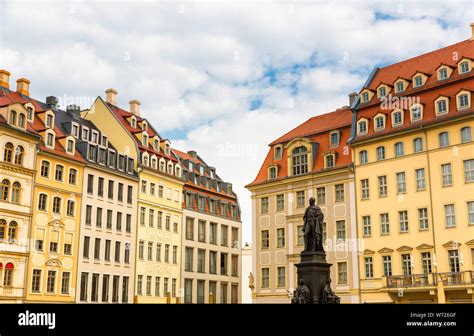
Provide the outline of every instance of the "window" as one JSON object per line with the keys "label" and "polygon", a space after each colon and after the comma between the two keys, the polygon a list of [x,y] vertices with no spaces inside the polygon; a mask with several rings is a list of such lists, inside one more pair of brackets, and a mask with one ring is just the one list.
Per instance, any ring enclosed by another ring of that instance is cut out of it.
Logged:
{"label": "window", "polygon": [[114,192],[114,181],[110,180],[109,179],[108,186],[108,198],[112,200],[113,200]]}
{"label": "window", "polygon": [[281,158],[283,149],[282,148],[281,146],[276,146],[274,150],[274,158],[277,160]]}
{"label": "window", "polygon": [[325,156],[325,168],[330,168],[334,167],[335,163],[335,156],[331,154]]}
{"label": "window", "polygon": [[362,101],[364,102],[368,102],[369,100],[369,93],[367,92],[363,92],[362,95]]}
{"label": "window", "polygon": [[143,275],[138,275],[137,282],[137,295],[143,295]]}
{"label": "window", "polygon": [[87,204],[86,209],[85,224],[87,225],[91,225],[92,219],[92,206],[88,205]]}
{"label": "window", "polygon": [[284,195],[282,194],[280,194],[276,196],[276,207],[277,211],[283,211],[284,209]]}
{"label": "window", "polygon": [[68,216],[72,216],[72,218],[75,214],[75,201],[71,200],[68,200],[67,203],[67,214]]}
{"label": "window", "polygon": [[422,254],[421,252],[422,266],[423,274],[428,274],[432,272],[431,259],[431,253],[429,252],[423,252]]}
{"label": "window", "polygon": [[269,288],[269,278],[270,280],[269,273],[269,268],[262,268],[261,279],[261,288]]}
{"label": "window", "polygon": [[339,132],[337,131],[330,133],[330,145],[331,147],[335,147],[339,146]]}
{"label": "window", "polygon": [[124,187],[123,183],[119,183],[118,186],[118,200],[119,202],[123,202],[123,191]]}
{"label": "window", "polygon": [[472,137],[471,128],[469,127],[463,127],[461,130],[461,142],[464,143],[470,142],[472,141]]}
{"label": "window", "polygon": [[285,267],[277,267],[277,286],[280,287],[284,287],[286,286],[285,271]]}
{"label": "window", "polygon": [[369,186],[369,181],[368,179],[364,179],[362,180],[361,181],[361,198],[363,199],[367,199],[370,197]]}
{"label": "window", "polygon": [[304,237],[303,226],[301,225],[302,226],[297,226],[297,235],[298,241],[297,245],[303,245],[304,243]]}
{"label": "window", "polygon": [[447,68],[442,68],[438,70],[438,80],[443,80],[448,78],[448,72]]}
{"label": "window", "polygon": [[10,185],[10,181],[6,179],[4,179],[1,186],[0,193],[1,198],[0,199],[3,201],[8,201],[9,199],[9,193]]}
{"label": "window", "polygon": [[386,96],[386,88],[387,87],[383,86],[379,88],[378,91],[378,97],[381,98],[385,96]]}
{"label": "window", "polygon": [[297,207],[299,208],[303,208],[305,205],[305,191],[299,191],[296,193],[297,199]]}
{"label": "window", "polygon": [[115,243],[115,262],[118,263],[120,262],[120,254],[121,246],[121,242],[117,241]]}
{"label": "window", "polygon": [[436,109],[437,114],[443,114],[448,112],[447,107],[447,99],[441,99],[436,102]]}
{"label": "window", "polygon": [[360,164],[364,164],[368,162],[368,152],[365,150],[363,150],[359,152],[359,162]]}
{"label": "window", "polygon": [[319,187],[316,189],[317,195],[317,204],[320,205],[325,204],[326,202],[326,198],[325,187]]}
{"label": "window", "polygon": [[345,241],[346,239],[346,227],[345,220],[340,220],[336,221],[336,239],[339,241]]}
{"label": "window", "polygon": [[308,173],[308,156],[306,147],[302,146],[301,146],[294,149],[293,148],[292,155],[292,175],[300,175]]}
{"label": "window", "polygon": [[15,154],[14,163],[17,165],[22,165],[24,156],[24,148],[21,146],[17,146],[17,148],[15,150]]}
{"label": "window", "polygon": [[62,213],[61,212],[61,198],[59,197],[54,197],[53,200],[53,205],[52,209],[53,213],[58,214]]}
{"label": "window", "polygon": [[17,121],[17,112],[15,111],[11,111],[10,114],[9,123],[12,125],[16,125]]}
{"label": "window", "polygon": [[418,87],[423,85],[423,80],[422,76],[416,76],[414,79],[414,87]]}
{"label": "window", "polygon": [[261,198],[261,214],[265,214],[268,213],[268,197],[265,197]]}
{"label": "window", "polygon": [[367,121],[360,121],[358,124],[358,132],[359,134],[366,133],[367,131]]}
{"label": "window", "polygon": [[426,186],[425,179],[425,169],[423,168],[419,169],[417,169],[415,170],[416,178],[416,187],[417,191],[425,190]]}
{"label": "window", "polygon": [[412,270],[411,255],[409,254],[402,254],[402,270],[404,275],[410,275],[412,274]]}
{"label": "window", "polygon": [[149,227],[154,227],[154,209],[151,209],[150,207],[149,212]]}
{"label": "window", "polygon": [[387,177],[385,176],[379,176],[378,179],[379,189],[378,187],[379,193],[379,197],[383,197],[387,196]]}
{"label": "window", "polygon": [[447,132],[443,132],[439,134],[439,148],[449,146],[449,136]]}
{"label": "window", "polygon": [[418,209],[419,228],[421,230],[427,230],[428,228],[428,213],[427,208],[422,208]]}
{"label": "window", "polygon": [[281,248],[285,247],[285,229],[283,228],[278,228],[277,231],[277,248]]}
{"label": "window", "polygon": [[261,249],[269,249],[269,230],[262,230],[261,233]]}
{"label": "window", "polygon": [[473,182],[474,180],[474,159],[469,159],[471,160],[467,160],[463,161],[464,167],[464,172],[465,182]]}
{"label": "window", "polygon": [[406,191],[406,177],[405,172],[398,172],[400,173],[396,173],[397,183],[397,192],[398,194],[405,193]]}
{"label": "window", "polygon": [[186,239],[189,240],[193,240],[194,238],[194,219],[192,218],[187,217],[186,220]]}
{"label": "window", "polygon": [[87,290],[88,284],[88,273],[84,272],[82,272],[81,275],[80,294],[80,301],[84,302],[87,301],[87,296],[88,288]]}
{"label": "window", "polygon": [[94,258],[95,260],[99,260],[100,258],[100,253],[101,239],[99,238],[95,238],[94,253]]}
{"label": "window", "polygon": [[11,198],[11,202],[15,204],[19,204],[20,202],[20,196],[21,186],[19,182],[14,182],[12,185],[12,191]]}
{"label": "window", "polygon": [[87,190],[88,194],[93,194],[93,187],[94,179],[94,175],[89,174],[88,177]]}
{"label": "window", "polygon": [[21,112],[18,116],[18,127],[25,128],[25,115],[22,113]]}
{"label": "window", "polygon": [[128,204],[132,204],[133,198],[133,186],[128,186],[127,191],[127,202]]}
{"label": "window", "polygon": [[378,146],[376,150],[377,156],[377,160],[384,160],[385,158],[385,148],[383,146],[379,146],[379,148]]}
{"label": "window", "polygon": [[31,291],[37,293],[41,292],[40,291],[41,275],[41,273],[42,271],[38,269],[34,269],[33,271],[32,280],[32,284]]}
{"label": "window", "polygon": [[70,139],[67,142],[67,152],[73,154],[74,152],[74,141]]}
{"label": "window", "polygon": [[15,243],[16,241],[16,235],[18,226],[16,222],[14,221],[13,221],[9,223],[8,232],[8,242],[11,243]]}
{"label": "window", "polygon": [[373,261],[372,257],[366,257],[364,258],[365,272],[365,277],[368,278],[373,278]]}
{"label": "window", "polygon": [[221,228],[221,245],[224,246],[228,246],[228,227],[224,225],[222,225]]}
{"label": "window", "polygon": [[152,261],[153,259],[153,242],[148,242],[147,253],[147,257],[148,261]]}
{"label": "window", "polygon": [[369,216],[362,216],[363,228],[363,236],[371,236],[371,217]]}
{"label": "window", "polygon": [[72,168],[69,170],[69,174],[68,183],[72,185],[76,185],[77,181],[77,170]]}
{"label": "window", "polygon": [[217,224],[215,223],[210,223],[210,237],[209,239],[211,244],[217,244]]}
{"label": "window", "polygon": [[467,94],[462,94],[458,96],[458,109],[461,109],[468,108],[470,104],[469,99],[469,95]]}
{"label": "window", "polygon": [[46,144],[46,145],[50,147],[54,147],[54,135],[51,133],[47,133]]}
{"label": "window", "polygon": [[104,179],[103,177],[99,177],[98,180],[98,191],[97,193],[99,197],[103,197],[104,193]]}
{"label": "window", "polygon": [[47,276],[47,292],[50,293],[54,293],[55,291],[55,285],[56,275],[56,271],[50,270],[49,269]]}
{"label": "window", "polygon": [[408,232],[408,215],[407,211],[399,211],[399,216],[400,232],[404,233]]}
{"label": "window", "polygon": [[423,142],[422,138],[417,138],[413,140],[413,142],[414,152],[417,153],[423,151]]}
{"label": "window", "polygon": [[456,226],[455,215],[455,211],[454,204],[449,204],[444,206],[445,210],[445,219],[446,227],[454,227]]}
{"label": "window", "polygon": [[46,121],[45,123],[48,128],[51,128],[53,125],[53,116],[51,114],[47,114],[46,117]]}
{"label": "window", "polygon": [[462,74],[466,73],[470,71],[469,61],[464,61],[459,64],[459,73]]}
{"label": "window", "polygon": [[122,229],[122,216],[123,216],[122,212],[117,212],[116,223],[116,229],[119,233]]}
{"label": "window", "polygon": [[48,161],[42,161],[41,164],[40,173],[41,177],[45,178],[49,178],[49,174],[50,164]]}
{"label": "window", "polygon": [[422,117],[422,110],[420,105],[418,104],[411,106],[411,121],[416,121],[421,119]]}
{"label": "window", "polygon": [[389,214],[387,213],[382,213],[384,214],[380,214],[381,232],[382,235],[386,235],[390,233],[389,218]]}
{"label": "window", "polygon": [[277,168],[275,167],[271,167],[269,170],[269,178],[272,179],[276,179],[277,177]]}
{"label": "window", "polygon": [[140,207],[140,224],[141,226],[145,226],[145,215],[146,209],[144,207]]}
{"label": "window", "polygon": [[380,130],[385,128],[385,118],[383,116],[379,116],[375,118],[375,130]]}
{"label": "window", "polygon": [[167,263],[169,263],[169,250],[170,246],[169,244],[165,244],[164,262],[165,261]]}
{"label": "window", "polygon": [[474,201],[469,201],[467,202],[468,216],[468,224],[470,225],[474,225]]}
{"label": "window", "polygon": [[391,276],[392,274],[392,261],[391,256],[383,256],[383,268],[384,276]]}
{"label": "window", "polygon": [[452,184],[452,173],[451,164],[449,163],[447,164],[443,164],[441,165],[442,177],[442,186],[451,186]]}
{"label": "window", "polygon": [[335,186],[335,201],[338,202],[343,202],[345,197],[344,196],[344,185],[342,184],[338,184],[336,185]]}
{"label": "window", "polygon": [[101,228],[102,226],[102,217],[103,209],[99,207],[98,207],[96,211],[96,227]]}
{"label": "window", "polygon": [[213,251],[210,251],[209,254],[209,273],[212,274],[217,274],[217,252]]}
{"label": "window", "polygon": [[404,154],[404,144],[401,142],[397,142],[395,145],[395,155],[396,157],[401,156],[405,155]]}
{"label": "window", "polygon": [[193,270],[193,248],[187,247],[185,249],[185,271],[188,272],[192,272]]}
{"label": "window", "polygon": [[345,262],[341,262],[337,263],[337,268],[338,274],[337,279],[337,283],[343,285],[347,284],[347,263]]}
{"label": "window", "polygon": [[404,82],[402,81],[400,81],[396,83],[396,91],[399,92],[403,92],[404,90]]}
{"label": "window", "polygon": [[138,257],[140,260],[144,260],[144,241],[142,240],[140,240],[138,246]]}
{"label": "window", "polygon": [[88,259],[89,257],[89,251],[90,241],[90,237],[86,236],[84,237],[83,252],[83,258]]}
{"label": "window", "polygon": [[393,126],[397,126],[402,124],[403,120],[403,115],[401,111],[395,111],[397,112],[393,112],[392,117]]}

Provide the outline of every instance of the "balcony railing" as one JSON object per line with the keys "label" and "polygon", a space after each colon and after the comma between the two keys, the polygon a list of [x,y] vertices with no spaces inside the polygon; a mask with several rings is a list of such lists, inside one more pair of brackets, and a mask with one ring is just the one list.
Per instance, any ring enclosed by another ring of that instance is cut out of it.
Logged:
{"label": "balcony railing", "polygon": [[442,281],[444,286],[466,285],[470,284],[474,284],[474,271],[465,271],[463,272],[453,272],[437,273],[421,274],[405,275],[387,276],[386,279],[388,288],[393,288],[412,287],[410,288],[423,287],[436,286],[438,277]]}

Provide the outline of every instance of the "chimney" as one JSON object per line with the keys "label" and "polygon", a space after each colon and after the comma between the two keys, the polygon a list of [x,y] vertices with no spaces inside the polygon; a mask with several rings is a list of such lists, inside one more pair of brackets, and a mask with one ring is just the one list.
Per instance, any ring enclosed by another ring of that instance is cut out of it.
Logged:
{"label": "chimney", "polygon": [[107,102],[115,106],[116,106],[116,97],[118,93],[117,90],[113,89],[114,88],[110,88],[105,91],[106,95],[106,102]]}
{"label": "chimney", "polygon": [[9,89],[9,82],[10,72],[9,72],[6,70],[1,69],[0,72],[0,85],[1,87]]}
{"label": "chimney", "polygon": [[17,79],[17,87],[16,92],[29,97],[29,90],[30,82],[28,79],[24,78],[19,78],[21,79]]}
{"label": "chimney", "polygon": [[47,97],[46,98],[46,103],[50,108],[55,109],[57,108],[58,104],[58,98],[54,96],[49,96]]}
{"label": "chimney", "polygon": [[187,154],[194,158],[195,160],[197,156],[197,152],[195,151],[188,151]]}
{"label": "chimney", "polygon": [[349,94],[349,107],[352,107],[356,100],[358,96],[358,93],[354,92],[350,93]]}
{"label": "chimney", "polygon": [[471,40],[474,40],[474,22],[470,24],[471,30]]}
{"label": "chimney", "polygon": [[139,100],[134,99],[129,101],[130,107],[130,112],[137,116],[140,116],[140,112],[139,107],[141,104]]}

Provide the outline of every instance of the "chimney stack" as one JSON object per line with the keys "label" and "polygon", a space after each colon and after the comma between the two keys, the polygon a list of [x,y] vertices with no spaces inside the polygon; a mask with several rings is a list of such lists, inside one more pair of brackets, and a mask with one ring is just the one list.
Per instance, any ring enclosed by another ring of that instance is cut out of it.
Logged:
{"label": "chimney stack", "polygon": [[197,158],[197,152],[195,151],[191,151],[193,150],[189,151],[186,153],[195,159]]}
{"label": "chimney stack", "polygon": [[113,89],[114,88],[110,88],[105,91],[106,95],[106,102],[107,102],[115,106],[117,105],[116,98],[117,94],[118,94],[117,90]]}
{"label": "chimney stack", "polygon": [[9,78],[11,74],[7,70],[1,69],[0,72],[0,86],[4,88],[9,89]]}
{"label": "chimney stack", "polygon": [[46,103],[50,108],[55,109],[57,108],[59,102],[57,97],[53,96],[49,96],[47,97],[46,98]]}
{"label": "chimney stack", "polygon": [[30,93],[29,92],[30,81],[28,79],[24,78],[19,78],[21,79],[17,79],[17,87],[16,92],[29,97]]}
{"label": "chimney stack", "polygon": [[474,22],[470,24],[471,30],[471,40],[474,40]]}
{"label": "chimney stack", "polygon": [[140,116],[140,112],[139,108],[141,104],[142,103],[138,100],[134,99],[129,101],[130,107],[130,112],[137,116]]}
{"label": "chimney stack", "polygon": [[354,92],[350,93],[349,94],[349,107],[353,107],[352,106],[355,102],[358,96],[358,93]]}

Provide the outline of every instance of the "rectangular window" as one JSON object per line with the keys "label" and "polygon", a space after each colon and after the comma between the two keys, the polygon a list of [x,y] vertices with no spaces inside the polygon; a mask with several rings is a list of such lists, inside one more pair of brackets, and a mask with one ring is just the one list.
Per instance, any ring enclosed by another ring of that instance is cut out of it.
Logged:
{"label": "rectangular window", "polygon": [[345,220],[339,220],[337,221],[336,222],[337,236],[337,240],[340,241],[345,241],[346,237],[346,229]]}
{"label": "rectangular window", "polygon": [[173,247],[172,256],[172,260],[173,264],[177,264],[177,254],[178,248],[175,244]]}
{"label": "rectangular window", "polygon": [[390,233],[389,218],[389,214],[387,213],[382,213],[384,214],[380,214],[381,232],[382,235],[386,235]]}
{"label": "rectangular window", "polygon": [[398,194],[405,193],[406,191],[406,181],[405,172],[398,172],[400,173],[396,173],[397,181],[397,192]]}
{"label": "rectangular window", "polygon": [[319,187],[316,189],[317,193],[317,204],[320,205],[324,205],[326,202],[326,188],[324,187]]}
{"label": "rectangular window", "polygon": [[84,272],[82,272],[81,275],[80,295],[80,301],[85,302],[87,301],[88,287],[88,273]]}
{"label": "rectangular window", "polygon": [[102,277],[102,296],[101,301],[106,303],[108,302],[109,294],[109,275],[104,274]]}
{"label": "rectangular window", "polygon": [[402,267],[403,275],[410,275],[412,274],[412,270],[411,255],[409,254],[402,254]]}
{"label": "rectangular window", "polygon": [[137,280],[137,295],[142,295],[143,293],[143,275],[138,275]]}
{"label": "rectangular window", "polygon": [[187,240],[193,240],[194,238],[194,218],[187,217],[186,220],[186,234],[185,236]]}
{"label": "rectangular window", "polygon": [[192,272],[193,270],[193,248],[187,247],[185,249],[185,271],[188,272]]}
{"label": "rectangular window", "polygon": [[277,248],[281,248],[285,247],[285,229],[283,228],[278,228],[277,231]]}
{"label": "rectangular window", "polygon": [[284,195],[282,194],[276,196],[276,205],[277,211],[283,211],[284,209]]}
{"label": "rectangular window", "polygon": [[96,227],[101,228],[102,226],[102,217],[103,209],[98,207],[96,211]]}
{"label": "rectangular window", "polygon": [[108,229],[112,229],[113,212],[112,210],[107,210],[107,211],[106,228]]}
{"label": "rectangular window", "polygon": [[363,236],[371,236],[371,217],[369,216],[362,216],[363,228]]}
{"label": "rectangular window", "polygon": [[119,202],[123,202],[123,195],[124,189],[124,185],[123,183],[119,183],[118,186],[118,200]]}
{"label": "rectangular window", "polygon": [[88,259],[89,257],[89,251],[90,241],[90,237],[86,236],[84,237],[83,252],[83,258]]}
{"label": "rectangular window", "polygon": [[399,216],[400,232],[404,233],[408,232],[408,216],[407,211],[399,211]]}
{"label": "rectangular window", "polygon": [[336,198],[335,199],[336,202],[344,202],[344,185],[342,184],[337,184],[339,185],[335,185],[335,194]]}
{"label": "rectangular window", "polygon": [[110,261],[111,247],[111,242],[110,240],[106,240],[105,245],[105,255],[104,257],[105,261]]}
{"label": "rectangular window", "polygon": [[217,244],[217,224],[215,223],[210,223],[210,244]]}
{"label": "rectangular window", "polygon": [[269,230],[262,230],[261,233],[261,249],[269,249]]}
{"label": "rectangular window", "polygon": [[383,268],[384,276],[391,276],[392,274],[392,261],[391,256],[383,256]]}
{"label": "rectangular window", "polygon": [[340,262],[338,263],[337,264],[337,268],[338,272],[337,283],[343,285],[347,284],[347,263],[345,262]]}
{"label": "rectangular window", "polygon": [[95,238],[94,255],[94,259],[99,260],[100,258],[100,249],[101,239],[99,238]]}
{"label": "rectangular window", "polygon": [[456,273],[460,272],[459,257],[459,255],[458,250],[450,250],[449,253],[449,260],[450,272],[452,273]]}
{"label": "rectangular window", "polygon": [[364,179],[362,180],[361,181],[361,198],[364,199],[368,199],[370,196],[369,185],[369,181],[368,179]]}
{"label": "rectangular window", "polygon": [[442,175],[442,185],[445,186],[451,186],[452,184],[452,175],[451,164],[447,163],[449,164],[443,164],[441,165]]}
{"label": "rectangular window", "polygon": [[109,199],[113,200],[114,196],[114,181],[110,180],[109,179],[108,186],[108,199]]}
{"label": "rectangular window", "polygon": [[115,262],[118,263],[120,262],[120,254],[121,246],[121,242],[117,241],[115,243]]}
{"label": "rectangular window", "polygon": [[297,227],[298,239],[298,245],[303,245],[304,243],[304,235],[303,228],[304,228],[302,225]]}
{"label": "rectangular window", "polygon": [[421,230],[427,230],[428,228],[428,213],[427,208],[422,208],[418,209],[419,228]]}
{"label": "rectangular window", "polygon": [[305,205],[305,191],[298,191],[297,194],[297,207],[299,208],[303,208]]}
{"label": "rectangular window", "polygon": [[224,225],[222,225],[221,228],[221,246],[228,246],[228,226]]}
{"label": "rectangular window", "polygon": [[154,209],[149,209],[149,227],[154,227]]}
{"label": "rectangular window", "polygon": [[206,222],[202,220],[199,220],[198,225],[198,241],[201,242],[206,242]]}
{"label": "rectangular window", "polygon": [[169,244],[165,244],[165,250],[164,261],[167,263],[169,263],[169,250],[170,246]]}
{"label": "rectangular window", "polygon": [[128,186],[127,189],[127,202],[128,204],[132,204],[133,200],[133,186]]}
{"label": "rectangular window", "polygon": [[419,169],[417,169],[415,170],[416,174],[416,185],[417,191],[423,190],[426,188],[425,179],[425,169],[423,168]]}
{"label": "rectangular window", "polygon": [[463,161],[464,165],[464,172],[465,182],[473,182],[474,180],[474,159],[470,159],[472,160],[467,160]]}
{"label": "rectangular window", "polygon": [[286,272],[285,267],[277,267],[277,286],[280,287],[285,287],[286,285]]}
{"label": "rectangular window", "polygon": [[[474,225],[474,201],[468,201],[467,204],[468,220],[468,224],[470,225]],[[474,264],[474,260],[473,258],[473,262]]]}
{"label": "rectangular window", "polygon": [[380,176],[378,177],[379,191],[379,197],[383,197],[387,196],[387,180],[386,176]]}
{"label": "rectangular window", "polygon": [[210,251],[209,254],[209,273],[212,274],[217,274],[217,252],[213,251]]}
{"label": "rectangular window", "polygon": [[41,276],[42,271],[37,269],[34,269],[33,271],[32,280],[32,284],[31,291],[35,293],[39,293],[40,292]]}
{"label": "rectangular window", "polygon": [[160,283],[161,278],[159,277],[155,277],[155,296],[159,297],[160,295]]}
{"label": "rectangular window", "polygon": [[269,272],[269,268],[262,268],[261,279],[261,288],[269,288],[269,279],[270,281]]}
{"label": "rectangular window", "polygon": [[205,271],[205,265],[206,251],[202,249],[198,249],[197,256],[197,272],[202,273],[206,272]]}
{"label": "rectangular window", "polygon": [[89,174],[88,176],[87,191],[88,194],[93,194],[93,187],[94,179],[94,175]]}
{"label": "rectangular window", "polygon": [[104,179],[103,177],[99,177],[98,180],[98,195],[99,197],[103,197],[104,193]]}
{"label": "rectangular window", "polygon": [[366,257],[364,258],[365,272],[365,277],[369,279],[372,278],[373,278],[373,261],[372,257]]}
{"label": "rectangular window", "polygon": [[444,205],[445,211],[445,217],[446,227],[454,227],[456,226],[455,215],[455,211],[454,204]]}
{"label": "rectangular window", "polygon": [[268,213],[268,197],[265,197],[261,198],[261,213],[264,214]]}
{"label": "rectangular window", "polygon": [[93,273],[92,275],[91,288],[91,301],[94,302],[98,302],[99,283],[99,277],[100,275],[96,273]]}
{"label": "rectangular window", "polygon": [[421,253],[422,265],[423,274],[428,274],[432,272],[431,259],[431,253],[429,252],[423,252],[425,253]]}

